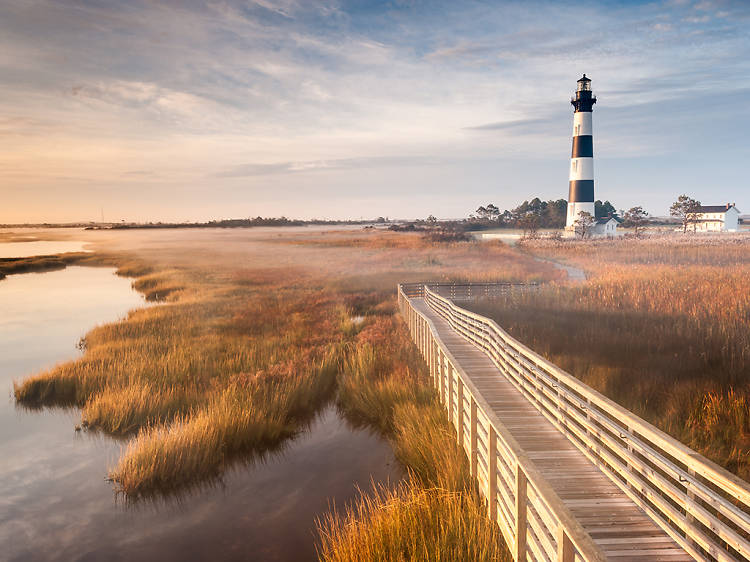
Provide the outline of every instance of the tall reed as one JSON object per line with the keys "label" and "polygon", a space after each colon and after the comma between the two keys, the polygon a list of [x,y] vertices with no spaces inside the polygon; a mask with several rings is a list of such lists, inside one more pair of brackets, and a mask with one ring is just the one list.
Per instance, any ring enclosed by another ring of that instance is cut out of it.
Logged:
{"label": "tall reed", "polygon": [[718,463],[745,478],[750,478],[750,419],[744,409],[750,395],[750,236],[730,234],[727,238],[666,236],[649,239],[563,243],[552,246],[541,243],[532,250],[585,267],[590,280],[581,285],[548,287],[535,294],[520,295],[501,301],[474,304],[471,309],[493,318],[510,333],[570,373]]}

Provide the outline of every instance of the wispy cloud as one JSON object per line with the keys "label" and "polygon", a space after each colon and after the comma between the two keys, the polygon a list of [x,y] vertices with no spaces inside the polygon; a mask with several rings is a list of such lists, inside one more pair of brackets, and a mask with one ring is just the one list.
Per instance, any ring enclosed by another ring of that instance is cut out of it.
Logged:
{"label": "wispy cloud", "polygon": [[489,123],[473,126],[466,127],[467,130],[486,131],[490,131],[507,130],[511,129],[515,131],[522,130],[539,130],[541,125],[550,123],[550,119],[546,118],[530,118],[526,119],[520,119],[508,121]]}
{"label": "wispy cloud", "polygon": [[[582,71],[595,78],[597,144],[606,155],[654,155],[679,158],[692,149],[691,138],[715,137],[717,155],[733,148],[709,123],[725,122],[727,106],[705,102],[713,91],[740,101],[731,109],[737,126],[750,126],[745,108],[750,84],[750,41],[746,32],[749,4],[731,0],[588,4],[585,18],[552,0],[517,3],[479,1],[362,3],[339,0],[215,0],[205,3],[89,3],[41,0],[35,2],[5,2],[0,9],[0,65],[5,93],[0,112],[0,138],[13,138],[0,156],[0,182],[17,194],[13,209],[5,205],[0,221],[18,220],[55,188],[50,177],[86,178],[85,185],[66,180],[66,188],[90,196],[92,183],[112,191],[126,181],[131,191],[138,181],[149,194],[148,203],[127,202],[141,217],[148,205],[157,219],[177,205],[180,219],[206,212],[199,199],[208,182],[226,195],[230,212],[239,200],[255,201],[269,180],[278,186],[264,213],[305,214],[307,207],[299,197],[284,199],[303,179],[308,190],[330,191],[330,171],[342,180],[338,202],[366,171],[370,182],[397,183],[449,205],[458,182],[486,195],[494,193],[497,176],[524,175],[501,161],[503,157],[540,159],[550,163],[531,190],[564,189],[570,118],[569,95]],[[608,181],[637,181],[624,163]],[[634,126],[649,127],[648,142],[635,138]],[[693,181],[699,190],[703,171],[694,170]],[[730,161],[721,169],[742,172]],[[598,169],[607,185],[607,166]],[[243,177],[243,191],[232,191]]]}
{"label": "wispy cloud", "polygon": [[216,177],[245,177],[280,174],[301,173],[321,171],[348,170],[359,170],[390,167],[434,166],[445,162],[443,160],[433,157],[414,156],[410,157],[400,157],[384,156],[382,157],[364,157],[324,160],[302,161],[294,161],[264,164],[242,164],[216,173]]}

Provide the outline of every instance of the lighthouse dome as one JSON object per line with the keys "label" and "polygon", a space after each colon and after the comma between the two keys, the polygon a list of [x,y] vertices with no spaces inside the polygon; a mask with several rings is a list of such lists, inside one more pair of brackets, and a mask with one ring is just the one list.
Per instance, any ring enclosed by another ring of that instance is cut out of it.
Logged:
{"label": "lighthouse dome", "polygon": [[584,73],[582,78],[578,79],[577,83],[578,83],[577,91],[590,91],[591,89],[591,81]]}

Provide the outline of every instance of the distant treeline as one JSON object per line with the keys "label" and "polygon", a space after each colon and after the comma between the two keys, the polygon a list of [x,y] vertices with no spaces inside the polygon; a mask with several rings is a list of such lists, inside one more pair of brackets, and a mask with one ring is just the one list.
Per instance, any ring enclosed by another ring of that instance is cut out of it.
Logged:
{"label": "distant treeline", "polygon": [[120,230],[125,229],[163,229],[186,228],[224,228],[302,226],[309,225],[355,225],[379,223],[385,223],[387,219],[382,217],[372,220],[332,220],[316,219],[306,220],[290,219],[286,217],[258,217],[253,218],[214,220],[206,222],[190,222],[178,223],[160,222],[138,223],[125,223],[100,226],[89,226],[88,229],[99,229],[103,228]]}

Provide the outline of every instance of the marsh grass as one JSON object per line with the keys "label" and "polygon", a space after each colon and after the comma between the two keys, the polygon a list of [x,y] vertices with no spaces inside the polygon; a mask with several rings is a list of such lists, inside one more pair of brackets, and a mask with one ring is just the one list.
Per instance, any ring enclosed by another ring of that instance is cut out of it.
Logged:
{"label": "marsh grass", "polygon": [[709,458],[746,479],[750,476],[750,420],[747,409],[750,386],[750,236],[732,234],[727,237],[668,237],[616,241],[609,245],[601,241],[563,244],[556,248],[540,245],[547,255],[585,267],[591,280],[578,286],[549,287],[534,295],[522,295],[493,303],[478,303],[470,308],[493,318],[517,338],[570,373]]}
{"label": "marsh grass", "polygon": [[0,258],[0,281],[8,275],[59,270],[71,265],[77,265],[109,267],[113,266],[118,267],[117,274],[127,277],[135,277],[148,271],[148,267],[142,261],[131,256],[84,252],[72,252],[61,254],[14,258]]}
{"label": "marsh grass", "polygon": [[[337,376],[341,391],[338,404],[351,420],[377,427],[396,440],[410,403],[429,419],[439,420],[440,408],[420,377],[424,366],[395,312],[394,285],[408,275],[417,278],[480,278],[494,274],[501,280],[521,277],[556,278],[558,271],[499,245],[451,244],[435,246],[413,238],[369,237],[365,248],[358,240],[361,236],[336,234],[337,244],[290,244],[278,240],[227,245],[223,232],[214,242],[194,234],[177,236],[167,233],[154,245],[155,233],[132,235],[135,251],[63,256],[58,263],[117,266],[119,274],[134,277],[133,286],[160,305],[131,311],[124,320],[95,328],[85,336],[85,353],[76,361],[68,362],[13,384],[16,401],[22,407],[80,407],[84,427],[130,440],[110,472],[118,491],[130,500],[172,496],[205,483],[219,481],[225,471],[276,447],[303,429],[310,418],[334,395]],[[414,471],[428,475],[428,454],[420,462],[413,458]],[[117,245],[125,246],[126,234],[118,234]],[[429,478],[430,486],[438,482],[435,471]],[[461,478],[445,477],[444,482],[458,482]],[[365,318],[353,323],[352,316]]]}
{"label": "marsh grass", "polygon": [[331,513],[319,524],[321,538],[320,559],[329,562],[360,561],[395,561],[422,560],[451,562],[472,561],[510,561],[510,556],[502,545],[496,525],[487,517],[485,508],[469,494],[441,489],[427,489],[410,479],[393,489],[381,487],[363,496],[355,506],[349,507],[343,514]]}
{"label": "marsh grass", "polygon": [[116,467],[110,471],[110,478],[119,484],[121,490],[131,499],[192,487],[203,481],[215,478],[222,473],[228,463],[245,454],[261,452],[277,445],[280,441],[296,434],[332,394],[339,360],[333,353],[308,372],[300,372],[290,376],[257,381],[253,384],[233,384],[216,395],[204,407],[173,419],[169,424],[152,426],[141,432],[131,441]]}
{"label": "marsh grass", "polygon": [[426,367],[410,339],[404,323],[394,316],[375,316],[360,330],[351,346],[339,375],[338,407],[349,420],[379,429],[390,440],[397,458],[408,471],[409,477],[395,488],[375,487],[342,513],[331,512],[319,521],[320,558],[327,561],[398,560],[511,560],[498,529],[486,516],[486,509],[470,476],[467,457],[457,443],[456,435],[428,382]]}
{"label": "marsh grass", "polygon": [[133,437],[110,476],[130,499],[171,492],[221,474],[231,461],[245,454],[261,451],[296,433],[334,392],[336,372],[341,361],[342,335],[338,328],[345,311],[335,298],[321,290],[294,286],[278,276],[272,291],[265,285],[232,283],[181,269],[152,267],[128,264],[123,271],[142,274],[133,285],[153,299],[166,299],[167,304],[132,311],[124,321],[97,327],[86,335],[85,353],[79,360],[65,363],[13,385],[17,402],[26,406],[81,407],[84,425],[91,430]]}

